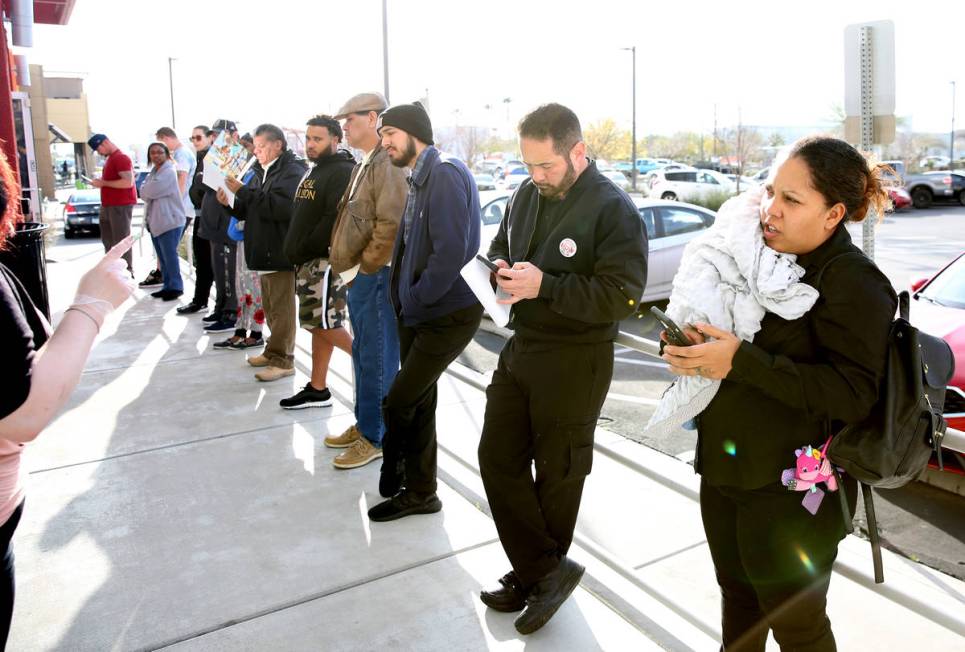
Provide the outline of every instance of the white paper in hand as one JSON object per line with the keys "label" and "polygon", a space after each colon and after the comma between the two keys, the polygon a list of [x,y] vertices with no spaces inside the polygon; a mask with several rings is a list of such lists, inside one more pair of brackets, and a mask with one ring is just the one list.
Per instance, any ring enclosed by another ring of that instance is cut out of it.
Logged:
{"label": "white paper in hand", "polygon": [[508,299],[510,295],[499,289],[493,290],[491,279],[491,271],[485,264],[473,258],[461,270],[461,275],[497,326],[504,327],[508,324],[511,306],[497,303],[497,299]]}

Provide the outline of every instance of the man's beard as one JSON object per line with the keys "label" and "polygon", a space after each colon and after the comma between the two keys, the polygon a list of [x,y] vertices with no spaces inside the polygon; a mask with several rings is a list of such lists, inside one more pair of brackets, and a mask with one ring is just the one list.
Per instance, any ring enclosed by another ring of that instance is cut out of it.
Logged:
{"label": "man's beard", "polygon": [[317,164],[326,158],[334,155],[330,148],[326,148],[317,156],[313,157],[309,157],[309,159],[312,163]]}
{"label": "man's beard", "polygon": [[407,143],[405,149],[402,151],[399,159],[390,159],[393,165],[400,168],[409,166],[416,157],[416,149],[414,140],[411,136],[407,136]]}
{"label": "man's beard", "polygon": [[554,200],[562,199],[575,182],[577,177],[576,170],[568,156],[566,159],[567,166],[567,170],[560,183],[554,186],[547,184],[536,184],[540,195],[549,200]]}

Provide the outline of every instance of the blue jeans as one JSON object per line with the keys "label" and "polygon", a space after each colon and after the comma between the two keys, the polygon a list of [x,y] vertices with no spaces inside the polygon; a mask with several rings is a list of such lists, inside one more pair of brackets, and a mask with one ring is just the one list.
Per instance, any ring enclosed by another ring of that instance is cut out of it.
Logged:
{"label": "blue jeans", "polygon": [[157,236],[152,235],[152,239],[162,272],[163,290],[183,291],[183,281],[181,277],[177,249],[184,227],[177,227]]}
{"label": "blue jeans", "polygon": [[354,337],[352,347],[353,368],[355,379],[355,414],[359,430],[375,447],[381,447],[384,431],[381,407],[383,399],[388,392],[399,369],[400,353],[395,315],[389,299],[389,267],[384,267],[374,274],[358,274],[348,289],[347,300]]}

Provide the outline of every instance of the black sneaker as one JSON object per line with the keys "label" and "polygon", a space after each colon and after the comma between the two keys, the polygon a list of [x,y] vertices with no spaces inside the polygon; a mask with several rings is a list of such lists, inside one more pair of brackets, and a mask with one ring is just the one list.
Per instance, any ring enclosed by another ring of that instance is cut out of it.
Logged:
{"label": "black sneaker", "polygon": [[162,298],[164,295],[166,291],[162,289],[151,293],[150,296],[154,297],[155,298]]}
{"label": "black sneaker", "polygon": [[330,392],[327,388],[320,391],[316,389],[308,382],[303,389],[290,398],[282,399],[279,404],[283,409],[302,409],[312,407],[329,407],[334,403]]}
{"label": "black sneaker", "polygon": [[255,347],[264,346],[265,342],[263,338],[259,336],[260,337],[246,337],[231,345],[231,348],[238,350],[242,350]]}
{"label": "black sneaker", "polygon": [[213,349],[222,349],[224,350],[236,348],[237,342],[243,342],[245,338],[234,335],[233,336],[222,341],[217,342],[213,344]]}
{"label": "black sneaker", "polygon": [[210,333],[234,331],[236,322],[234,321],[228,321],[223,319],[218,321],[211,323],[204,328],[204,332]]}
{"label": "black sneaker", "polygon": [[221,321],[221,313],[217,312],[214,312],[202,318],[202,322],[210,323]]}
{"label": "black sneaker", "polygon": [[163,284],[162,276],[159,270],[156,269],[151,271],[145,279],[138,284],[140,288],[144,288],[160,286]]}
{"label": "black sneaker", "polygon": [[188,304],[177,308],[176,311],[179,314],[192,314],[200,311],[206,308],[206,305],[196,303],[193,301]]}

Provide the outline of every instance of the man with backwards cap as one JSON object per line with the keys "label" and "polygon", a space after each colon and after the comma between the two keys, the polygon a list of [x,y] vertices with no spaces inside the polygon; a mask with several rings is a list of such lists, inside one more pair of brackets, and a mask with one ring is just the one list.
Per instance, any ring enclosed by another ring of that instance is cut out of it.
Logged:
{"label": "man with backwards cap", "polygon": [[[96,133],[89,138],[88,144],[92,150],[106,158],[101,177],[92,180],[92,185],[101,190],[101,207],[99,219],[101,238],[106,252],[130,234],[133,208],[137,201],[137,197],[131,159],[117,148],[104,134]],[[129,272],[133,275],[131,250],[123,254]]]}
{"label": "man with backwards cap", "polygon": [[399,347],[395,318],[389,299],[389,264],[408,189],[405,172],[391,163],[387,153],[381,146],[376,128],[378,116],[386,107],[385,97],[377,93],[363,93],[348,100],[335,117],[343,122],[343,129],[347,144],[364,152],[364,159],[354,168],[351,180],[340,202],[332,236],[329,262],[334,273],[340,274],[345,283],[350,283],[347,300],[354,335],[352,351],[355,386],[355,413],[357,422],[340,435],[325,437],[325,444],[330,447],[347,449],[332,461],[336,468],[349,469],[363,466],[382,456],[383,421],[382,402],[399,368]]}
{"label": "man with backwards cap", "polygon": [[463,161],[441,154],[433,145],[432,127],[428,115],[419,103],[393,106],[380,115],[379,130],[382,145],[394,166],[412,169],[408,196],[391,263],[390,295],[397,320],[401,354],[401,368],[384,401],[385,437],[380,493],[393,496],[368,510],[372,521],[389,521],[411,515],[437,512],[443,507],[436,494],[436,440],[435,417],[438,378],[471,340],[481,321],[482,308],[459,272],[476,255],[480,242],[480,212],[478,192],[473,177]]}

